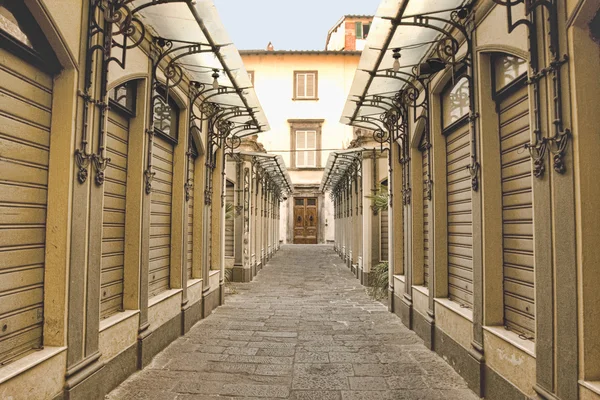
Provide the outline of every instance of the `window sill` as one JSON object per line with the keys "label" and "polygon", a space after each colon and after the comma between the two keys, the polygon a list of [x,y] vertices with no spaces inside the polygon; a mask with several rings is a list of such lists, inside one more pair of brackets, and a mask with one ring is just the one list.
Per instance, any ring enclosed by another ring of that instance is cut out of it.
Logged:
{"label": "window sill", "polygon": [[182,289],[170,289],[155,296],[150,299],[149,298],[148,307],[151,307],[161,302],[182,292]]}
{"label": "window sill", "polygon": [[117,313],[105,319],[100,321],[99,332],[101,332],[137,314],[141,311],[138,310],[126,310]]}
{"label": "window sill", "polygon": [[292,98],[292,101],[317,101],[320,99],[318,98]]}
{"label": "window sill", "polygon": [[473,321],[473,313],[471,309],[459,306],[460,304],[447,298],[435,298],[434,301],[447,309],[448,309],[461,316],[466,319],[472,323]]}
{"label": "window sill", "polygon": [[598,395],[600,395],[600,381],[589,381],[579,380],[578,383],[582,386],[589,390]]}
{"label": "window sill", "polygon": [[187,281],[187,286],[188,288],[202,282],[202,279],[200,278],[198,279],[191,279]]}
{"label": "window sill", "polygon": [[427,287],[420,285],[413,285],[413,290],[415,290],[428,297],[429,295],[429,291]]}
{"label": "window sill", "polygon": [[0,368],[0,385],[19,375],[28,371],[47,360],[67,350],[67,347],[52,347],[48,346],[43,349],[32,353],[24,357],[10,363]]}
{"label": "window sill", "polygon": [[483,326],[484,330],[505,341],[522,351],[534,358],[535,358],[535,343],[529,340],[521,339],[517,333],[508,330],[502,326]]}
{"label": "window sill", "polygon": [[402,282],[405,283],[405,276],[403,275],[393,275],[394,279],[397,279]]}

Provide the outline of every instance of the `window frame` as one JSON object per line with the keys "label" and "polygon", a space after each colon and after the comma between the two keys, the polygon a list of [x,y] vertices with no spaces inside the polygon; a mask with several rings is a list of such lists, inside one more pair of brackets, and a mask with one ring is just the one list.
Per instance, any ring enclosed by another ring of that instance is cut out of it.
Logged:
{"label": "window frame", "polygon": [[[527,60],[512,54],[501,52],[503,53],[493,53],[490,58],[491,72],[492,94],[493,100],[497,103],[501,97],[502,98],[519,89],[527,80],[529,72],[529,66]],[[496,60],[507,56],[518,58],[524,61],[526,66],[526,71],[517,76],[510,82],[498,89],[497,86],[497,75]]]}
{"label": "window frame", "polygon": [[254,87],[255,70],[247,70],[248,75],[252,85]]}
{"label": "window frame", "polygon": [[444,103],[446,95],[449,96],[453,89],[458,86],[459,82],[465,78],[469,86],[468,89],[469,93],[471,91],[470,85],[472,85],[472,81],[467,74],[465,69],[458,74],[446,85],[442,91],[439,96],[440,114],[440,123],[442,134],[445,135],[460,126],[467,122],[469,116],[472,111],[469,104],[469,109],[467,113],[456,120],[457,121],[452,122],[446,126],[444,124]]}
{"label": "window frame", "polygon": [[[301,170],[323,170],[322,165],[322,156],[321,152],[322,144],[321,140],[322,138],[322,125],[325,119],[288,119],[288,123],[290,124],[290,169]],[[316,139],[315,148],[315,166],[297,166],[296,141],[296,132],[300,131],[316,131],[315,141]]]}
{"label": "window frame", "polygon": [[[310,101],[314,101],[319,100],[318,95],[318,70],[298,70],[293,72],[293,100]],[[314,96],[310,97],[304,96],[300,97],[298,94],[298,75],[306,75],[309,74],[314,74]]]}
{"label": "window frame", "polygon": [[[129,117],[136,117],[136,112],[137,88],[138,80],[129,80],[118,85],[112,88],[109,92],[109,104],[110,108],[125,115]],[[125,86],[127,91],[127,96],[131,96],[132,103],[131,108],[123,105],[111,96],[117,89]]]}

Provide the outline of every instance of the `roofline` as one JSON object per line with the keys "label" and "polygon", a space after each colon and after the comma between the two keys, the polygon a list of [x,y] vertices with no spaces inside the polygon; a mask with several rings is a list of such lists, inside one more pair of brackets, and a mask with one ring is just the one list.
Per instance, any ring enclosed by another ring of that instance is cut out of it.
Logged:
{"label": "roofline", "polygon": [[239,50],[239,54],[243,56],[246,55],[268,55],[272,54],[275,55],[331,55],[354,56],[360,56],[362,53],[362,51],[325,50],[270,50],[257,49],[255,50]]}
{"label": "roofline", "polygon": [[372,20],[374,19],[374,15],[366,15],[352,14],[349,14],[342,16],[334,26],[328,30],[328,32],[326,40],[325,49],[327,49],[332,33],[340,26],[345,19],[350,18],[369,18]]}

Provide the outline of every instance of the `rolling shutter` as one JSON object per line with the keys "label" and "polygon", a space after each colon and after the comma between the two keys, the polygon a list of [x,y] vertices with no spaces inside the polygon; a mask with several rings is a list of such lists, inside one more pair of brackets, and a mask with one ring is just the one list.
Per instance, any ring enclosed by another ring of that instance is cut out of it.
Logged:
{"label": "rolling shutter", "polygon": [[152,187],[150,229],[149,286],[149,297],[152,297],[170,288],[171,225],[172,197],[173,162],[173,145],[161,137],[156,135],[153,142],[153,153],[152,157],[155,175]]}
{"label": "rolling shutter", "polygon": [[[194,195],[195,189],[192,185],[192,187],[189,191],[188,210],[188,220],[187,243],[187,259],[186,263],[187,273],[188,279],[192,279],[193,253],[194,222]],[[188,164],[189,178],[190,182],[194,182],[195,166],[196,156],[193,152],[188,158]]]}
{"label": "rolling shutter", "polygon": [[380,261],[388,261],[389,242],[388,221],[389,212],[387,208],[380,212],[380,228],[381,246]]}
{"label": "rolling shutter", "polygon": [[100,313],[102,319],[123,310],[124,247],[125,243],[126,197],[127,161],[129,126],[128,118],[114,111],[109,111],[108,120],[107,149],[107,155],[111,160],[106,169],[105,173],[106,179],[104,187],[103,228],[101,274],[101,298]]}
{"label": "rolling shutter", "polygon": [[[225,256],[230,257],[234,257],[234,219],[232,214],[230,219],[226,219],[225,224]],[[227,181],[226,190],[226,203],[233,205],[234,203],[234,185],[228,182]]]}
{"label": "rolling shutter", "polygon": [[528,152],[523,148],[530,140],[528,94],[526,86],[522,84],[517,90],[506,96],[499,104],[502,192],[503,237],[504,311],[505,324],[508,328],[524,334],[533,336],[535,331],[534,277],[532,186],[531,162]]}
{"label": "rolling shutter", "polygon": [[46,215],[52,96],[52,77],[0,48],[0,365],[20,357],[34,349],[41,349],[43,323]]}
{"label": "rolling shutter", "polygon": [[430,213],[427,184],[428,178],[428,156],[429,148],[421,148],[422,160],[423,182],[424,183],[423,190],[423,278],[424,286],[428,287],[429,277],[429,243],[430,221]]}
{"label": "rolling shutter", "polygon": [[472,306],[473,281],[472,241],[472,224],[471,177],[467,168],[470,164],[470,137],[468,124],[463,123],[451,130],[446,136],[447,189],[447,225],[448,257],[448,289],[450,298],[468,307]]}

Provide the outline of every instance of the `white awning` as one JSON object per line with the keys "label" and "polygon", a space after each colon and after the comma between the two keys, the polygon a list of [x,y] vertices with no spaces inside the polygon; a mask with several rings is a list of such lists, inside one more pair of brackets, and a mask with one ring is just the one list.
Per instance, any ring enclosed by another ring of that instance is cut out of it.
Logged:
{"label": "white awning", "polygon": [[255,157],[257,162],[263,170],[267,172],[272,180],[277,184],[282,194],[286,193],[290,194],[294,191],[294,187],[286,167],[283,158],[279,155],[265,153],[245,151],[235,151],[234,154],[244,155],[246,156]]}
{"label": "white awning", "polygon": [[328,158],[319,189],[320,192],[331,191],[337,184],[339,180],[345,173],[347,168],[348,168],[361,157],[363,151],[368,150],[364,148],[354,148],[345,150],[331,152]]}
{"label": "white awning", "polygon": [[[269,125],[255,92],[238,50],[232,43],[222,23],[215,6],[211,0],[173,0],[158,5],[152,0],[134,0],[130,3],[133,9],[140,9],[137,13],[145,25],[150,27],[161,38],[176,42],[174,47],[189,44],[198,44],[214,51],[183,55],[184,51],[171,53],[173,57],[182,56],[175,62],[185,70],[192,80],[211,86],[213,81],[212,74],[215,69],[219,71],[218,83],[221,88],[231,88],[225,93],[210,96],[210,101],[225,106],[238,106],[247,112],[230,120],[239,124],[244,124],[251,120],[253,125],[263,131],[269,131]],[[239,137],[258,132],[253,131],[248,133],[240,132]]]}
{"label": "white awning", "polygon": [[[361,116],[378,116],[384,111],[380,108],[357,103],[362,100],[374,95],[391,96],[404,88],[406,84],[400,80],[393,77],[374,76],[377,74],[384,75],[388,72],[392,72],[394,62],[393,53],[394,49],[400,49],[400,68],[396,74],[408,78],[412,73],[413,67],[421,62],[441,36],[441,32],[431,27],[444,28],[448,24],[436,19],[449,20],[452,12],[464,4],[466,0],[382,0],[375,16],[347,99],[340,122],[344,124],[352,125],[359,120]],[[429,27],[414,25],[398,25],[393,21],[412,22],[419,22],[415,15],[424,15],[431,17],[428,21]]]}

